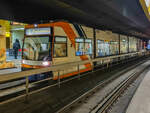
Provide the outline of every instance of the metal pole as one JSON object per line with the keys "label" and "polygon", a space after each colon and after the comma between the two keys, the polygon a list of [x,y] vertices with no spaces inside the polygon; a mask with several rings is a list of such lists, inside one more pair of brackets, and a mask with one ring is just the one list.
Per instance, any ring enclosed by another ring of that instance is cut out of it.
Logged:
{"label": "metal pole", "polygon": [[107,69],[109,67],[109,63],[107,59]]}
{"label": "metal pole", "polygon": [[29,80],[27,76],[26,78],[26,102],[28,100],[29,92]]}
{"label": "metal pole", "polygon": [[[127,36],[128,46],[128,54],[130,52],[129,43],[129,36]],[[130,38],[131,38],[131,37],[130,36]]]}
{"label": "metal pole", "polygon": [[91,64],[92,68],[92,72],[94,72],[94,61],[92,66]]}
{"label": "metal pole", "polygon": [[58,71],[58,85],[60,89],[60,71]]}
{"label": "metal pole", "polygon": [[[94,38],[93,42],[94,40],[93,46],[94,44],[93,49],[93,56],[95,60],[96,56],[96,30],[97,29],[93,28],[93,40]],[[94,63],[93,62],[93,64],[94,64]]]}
{"label": "metal pole", "polygon": [[104,60],[102,60],[102,66],[104,64]]}
{"label": "metal pole", "polygon": [[120,41],[121,41],[120,38],[120,33],[118,36],[119,43],[118,47],[119,46],[119,56],[121,54],[121,50],[120,49],[121,49],[120,44],[121,46]]}
{"label": "metal pole", "polygon": [[80,65],[78,63],[78,78],[80,81]]}

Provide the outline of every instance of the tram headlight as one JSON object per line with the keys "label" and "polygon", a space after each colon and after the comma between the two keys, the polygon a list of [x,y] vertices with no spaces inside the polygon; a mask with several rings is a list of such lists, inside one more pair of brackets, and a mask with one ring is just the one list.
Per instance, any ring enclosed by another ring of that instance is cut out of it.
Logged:
{"label": "tram headlight", "polygon": [[47,61],[45,61],[41,64],[43,64],[43,66],[49,66],[49,62]]}
{"label": "tram headlight", "polygon": [[25,62],[25,60],[22,60],[23,65]]}

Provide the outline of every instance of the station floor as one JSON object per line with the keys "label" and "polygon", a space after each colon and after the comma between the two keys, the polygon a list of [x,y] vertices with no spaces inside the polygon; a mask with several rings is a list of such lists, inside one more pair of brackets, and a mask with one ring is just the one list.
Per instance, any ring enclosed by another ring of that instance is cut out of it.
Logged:
{"label": "station floor", "polygon": [[145,77],[138,88],[130,103],[127,109],[126,113],[150,113],[150,70],[145,76]]}
{"label": "station floor", "polygon": [[14,56],[9,54],[9,52],[6,52],[6,62],[13,62],[15,66],[15,68],[4,69],[0,69],[0,76],[4,74],[7,74],[16,72],[20,72],[21,70],[21,55],[18,55],[17,59],[14,58]]}
{"label": "station floor", "polygon": [[16,72],[20,72],[21,70],[21,68],[17,67],[19,68],[6,69],[4,69],[0,70],[0,76],[2,76],[4,74],[8,74]]}
{"label": "station floor", "polygon": [[[10,61],[14,60],[14,56],[12,54],[11,56],[9,52],[6,52],[6,61]],[[21,55],[18,55],[17,59],[20,60],[21,60]]]}

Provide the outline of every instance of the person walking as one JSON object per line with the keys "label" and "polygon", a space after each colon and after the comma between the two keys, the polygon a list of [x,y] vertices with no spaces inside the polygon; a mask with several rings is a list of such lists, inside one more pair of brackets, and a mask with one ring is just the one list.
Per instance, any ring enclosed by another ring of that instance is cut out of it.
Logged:
{"label": "person walking", "polygon": [[19,48],[20,50],[20,44],[18,39],[17,38],[13,44],[14,57],[16,59],[17,59]]}

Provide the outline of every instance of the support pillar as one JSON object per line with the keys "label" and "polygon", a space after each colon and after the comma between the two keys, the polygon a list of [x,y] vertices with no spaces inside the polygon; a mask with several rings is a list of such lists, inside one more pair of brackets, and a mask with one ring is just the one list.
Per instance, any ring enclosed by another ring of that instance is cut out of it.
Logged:
{"label": "support pillar", "polygon": [[118,44],[119,48],[119,56],[120,54],[120,33],[118,37],[119,39],[119,46]]}
{"label": "support pillar", "polygon": [[8,35],[8,32],[7,32],[9,28],[10,24],[10,22],[9,21],[1,20],[0,21],[0,69],[5,68],[10,68],[14,66],[15,65],[11,62],[6,62],[6,32]]}
{"label": "support pillar", "polygon": [[129,36],[127,36],[128,46],[128,54],[130,52],[129,49]]}
{"label": "support pillar", "polygon": [[93,40],[94,38],[93,42],[94,40],[93,45],[93,57],[95,60],[96,56],[96,31],[94,27],[93,30]]}

